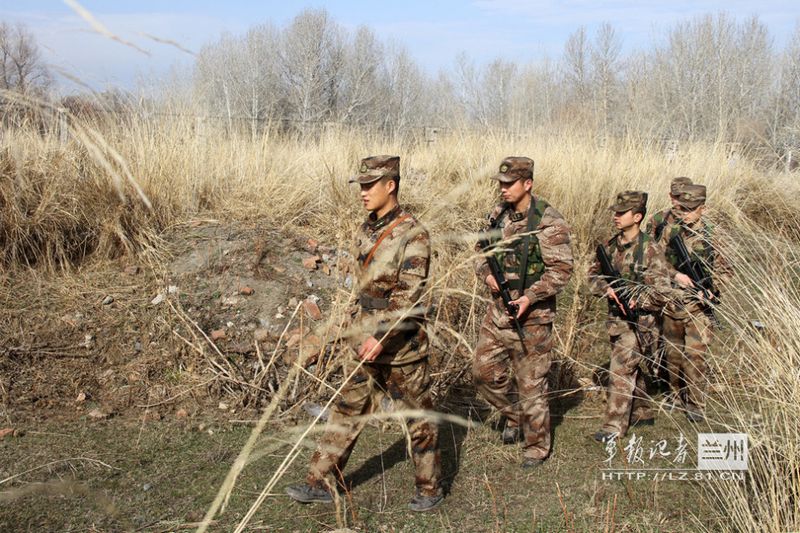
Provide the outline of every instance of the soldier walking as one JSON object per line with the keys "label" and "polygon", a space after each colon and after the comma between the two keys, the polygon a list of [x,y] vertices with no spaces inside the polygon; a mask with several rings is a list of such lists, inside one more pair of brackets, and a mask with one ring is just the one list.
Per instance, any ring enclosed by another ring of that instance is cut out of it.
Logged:
{"label": "soldier walking", "polygon": [[[476,261],[475,267],[478,278],[490,288],[492,299],[481,327],[473,365],[475,385],[483,397],[503,414],[506,420],[503,436],[504,444],[523,440],[523,468],[539,467],[549,455],[551,443],[547,377],[551,365],[552,331],[556,308],[556,296],[569,281],[573,268],[569,227],[560,213],[545,200],[532,194],[534,161],[526,157],[508,157],[502,161],[498,173],[491,178],[498,181],[503,202],[496,206],[490,215],[490,229],[497,240],[488,252],[497,258],[504,277],[508,280],[512,300],[511,307],[517,311],[512,318],[501,297],[497,279],[491,272],[485,255]],[[515,328],[515,319],[521,328]]]}
{"label": "soldier walking", "polygon": [[[654,230],[654,239],[665,243],[666,259],[675,270],[674,281],[682,290],[680,297],[669,303],[664,310],[663,325],[663,335],[666,352],[666,367],[670,388],[677,404],[685,408],[687,419],[693,422],[702,422],[705,418],[704,412],[708,369],[706,358],[713,330],[713,307],[719,299],[718,285],[720,281],[725,282],[731,275],[727,262],[718,252],[714,244],[713,229],[703,218],[706,199],[706,186],[692,184],[683,186],[676,199],[675,220],[665,225],[661,231]],[[692,262],[706,273],[705,280],[712,289],[707,291],[700,287],[684,271],[686,266],[679,256],[675,246],[676,236],[683,242]]]}
{"label": "soldier walking", "polygon": [[[358,175],[349,181],[360,183],[362,204],[370,214],[357,233],[357,265],[358,307],[354,312],[350,337],[352,354],[343,361],[343,374],[350,377],[332,406],[329,422],[312,458],[305,484],[288,487],[287,494],[296,501],[331,503],[337,483],[343,484],[342,473],[357,439],[367,420],[384,395],[388,395],[397,410],[432,410],[431,383],[427,354],[428,340],[424,329],[425,309],[421,304],[429,271],[430,246],[428,233],[422,225],[398,204],[400,177],[398,156],[375,156],[362,159]],[[412,511],[430,511],[444,500],[440,483],[440,456],[436,421],[422,417],[406,419],[415,472],[416,491],[409,504]]]}
{"label": "soldier walking", "polygon": [[[647,359],[650,373],[658,387],[667,386],[665,360],[666,343],[663,337],[663,316],[661,312],[644,314],[640,319],[640,324],[643,329],[643,339],[646,345],[642,347],[643,353]],[[660,240],[665,228],[670,225],[678,223],[680,216],[680,209],[678,203],[678,198],[684,187],[692,184],[692,179],[682,176],[671,179],[669,196],[671,207],[653,214],[647,223],[644,231],[665,249],[666,243]]]}
{"label": "soldier walking", "polygon": [[605,419],[602,427],[592,437],[600,443],[613,438],[624,436],[630,426],[654,424],[654,416],[650,408],[644,380],[639,367],[645,352],[643,317],[649,313],[660,312],[670,295],[671,289],[670,280],[671,270],[665,259],[663,249],[649,236],[640,230],[640,225],[646,213],[647,193],[640,191],[626,191],[619,194],[609,209],[614,212],[613,221],[618,232],[598,251],[608,263],[609,272],[605,272],[599,256],[589,270],[589,284],[592,295],[608,299],[608,314],[607,327],[612,348]]}

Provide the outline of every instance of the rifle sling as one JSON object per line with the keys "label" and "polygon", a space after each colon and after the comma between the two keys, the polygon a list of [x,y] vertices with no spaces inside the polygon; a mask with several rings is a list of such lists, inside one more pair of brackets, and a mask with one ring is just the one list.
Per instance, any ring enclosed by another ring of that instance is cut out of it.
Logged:
{"label": "rifle sling", "polygon": [[365,268],[369,265],[372,260],[374,255],[382,241],[390,234],[392,230],[396,227],[402,222],[411,217],[407,213],[399,217],[386,228],[381,234],[369,252],[362,264],[363,268]]}
{"label": "rifle sling", "polygon": [[530,203],[527,216],[526,234],[523,239],[523,250],[521,268],[519,274],[520,287],[519,289],[520,293],[523,292],[526,287],[526,282],[529,257],[529,249],[531,234],[533,227],[533,213],[535,212],[536,206],[535,208],[536,200],[532,193],[530,196]]}

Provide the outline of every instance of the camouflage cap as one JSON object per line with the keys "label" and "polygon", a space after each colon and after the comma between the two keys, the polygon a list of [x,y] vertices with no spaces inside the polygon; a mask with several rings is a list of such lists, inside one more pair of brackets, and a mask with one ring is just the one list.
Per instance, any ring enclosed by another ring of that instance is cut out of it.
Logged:
{"label": "camouflage cap", "polygon": [[520,179],[533,179],[534,160],[526,157],[515,157],[506,157],[501,163],[499,169],[499,173],[490,178],[505,183],[511,183]]}
{"label": "camouflage cap", "polygon": [[361,160],[358,173],[349,180],[350,183],[370,184],[384,177],[391,178],[399,178],[400,156],[382,155],[365,158]]}
{"label": "camouflage cap", "polygon": [[693,210],[702,205],[705,204],[706,198],[706,186],[702,185],[692,184],[692,185],[685,185],[677,199],[678,204],[685,209]]}
{"label": "camouflage cap", "polygon": [[637,208],[642,208],[646,207],[648,197],[648,193],[641,191],[629,190],[620,193],[617,195],[615,203],[608,208],[615,212],[625,212]]}
{"label": "camouflage cap", "polygon": [[678,196],[683,188],[688,185],[692,185],[693,183],[691,179],[687,177],[676,177],[671,181],[670,188],[670,195],[674,197]]}

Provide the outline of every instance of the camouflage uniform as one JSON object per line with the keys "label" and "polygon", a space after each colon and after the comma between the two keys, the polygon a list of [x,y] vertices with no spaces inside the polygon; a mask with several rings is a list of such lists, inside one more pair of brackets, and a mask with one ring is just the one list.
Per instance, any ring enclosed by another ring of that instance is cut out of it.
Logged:
{"label": "camouflage uniform", "polygon": [[[478,392],[506,417],[509,427],[520,427],[524,436],[524,454],[526,459],[544,460],[550,453],[550,429],[547,375],[551,364],[552,326],[556,310],[556,295],[569,281],[573,268],[569,227],[559,212],[542,199],[531,196],[533,212],[516,213],[506,204],[496,205],[489,218],[496,220],[502,242],[495,253],[512,287],[511,294],[514,299],[526,295],[532,303],[520,321],[525,337],[523,345],[498,294],[494,294],[482,324],[473,364],[473,374]],[[532,178],[533,161],[527,158],[511,157],[501,162],[500,173],[492,178],[506,183],[521,179]],[[525,287],[520,287],[520,273],[523,248],[521,234],[527,232],[528,216],[534,216]],[[484,257],[476,260],[475,269],[482,283],[491,272]]]}
{"label": "camouflage uniform", "polygon": [[[425,312],[419,301],[423,298],[429,268],[430,246],[428,233],[416,219],[398,206],[378,220],[374,211],[360,228],[356,238],[358,263],[356,272],[358,299],[349,333],[351,357],[343,362],[343,371],[346,377],[356,370],[333,404],[328,425],[311,460],[307,481],[312,487],[331,487],[334,480],[341,482],[342,472],[368,415],[377,407],[383,395],[388,395],[397,410],[433,410],[430,390],[431,380],[427,356],[428,340],[423,326]],[[416,470],[416,485],[420,495],[431,496],[440,494],[440,457],[438,443],[438,429],[435,421],[424,418],[407,419],[412,455]],[[379,156],[363,160],[360,174],[354,181],[369,183],[383,177],[399,176],[399,157]],[[357,350],[361,343],[371,335],[384,346],[375,362],[359,364]]]}
{"label": "camouflage uniform", "polygon": [[[643,347],[645,355],[649,355],[648,360],[649,370],[654,379],[661,380],[665,374],[665,343],[663,339],[663,313],[651,313],[645,315],[640,319],[640,323],[648,333],[645,336],[647,346]],[[679,218],[674,207],[655,213],[647,222],[644,231],[660,243],[663,249],[666,245],[660,238],[665,228],[670,225],[678,222]],[[675,177],[670,184],[670,197],[674,202],[678,197],[685,186],[693,184],[689,177]],[[654,362],[658,364],[658,368],[653,367]]]}
{"label": "camouflage uniform", "polygon": [[[632,420],[641,421],[652,419],[653,415],[648,404],[645,383],[639,368],[646,346],[639,346],[636,334],[613,300],[608,299],[609,310],[607,323],[612,349],[610,365],[606,415],[601,431],[610,434],[625,435]],[[622,233],[617,234],[608,241],[606,248],[613,267],[630,285],[636,305],[635,309],[642,313],[637,324],[641,332],[645,332],[651,313],[661,311],[670,294],[670,269],[664,257],[663,249],[645,233],[640,231],[636,239],[628,243],[621,243]],[[625,191],[617,196],[617,202],[609,208],[616,212],[622,212],[646,206],[647,194],[639,191]],[[598,297],[605,297],[609,284],[601,273],[600,261],[596,260],[589,270],[589,284],[591,293]]]}
{"label": "camouflage uniform", "polygon": [[[700,414],[704,411],[708,369],[706,356],[712,335],[712,324],[703,304],[696,297],[697,289],[682,289],[679,296],[665,307],[662,328],[666,352],[666,368],[671,390],[682,403],[687,412]],[[713,245],[712,227],[702,219],[692,224],[683,223],[677,215],[675,222],[667,225],[659,236],[661,242],[668,243],[673,236],[680,235],[693,258],[701,260],[719,281],[725,281],[731,274],[725,259],[718,254]],[[678,197],[679,203],[685,208],[691,210],[705,204],[706,188],[700,185],[687,185]],[[675,274],[679,261],[674,251],[666,245],[666,257]]]}

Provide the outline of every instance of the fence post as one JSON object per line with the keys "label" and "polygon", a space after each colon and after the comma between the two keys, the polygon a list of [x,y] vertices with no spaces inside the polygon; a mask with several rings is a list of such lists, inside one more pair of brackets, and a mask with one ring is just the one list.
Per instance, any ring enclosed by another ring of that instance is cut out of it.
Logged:
{"label": "fence post", "polygon": [[57,131],[59,142],[62,145],[66,144],[69,139],[69,124],[67,111],[64,107],[60,107],[56,109]]}

